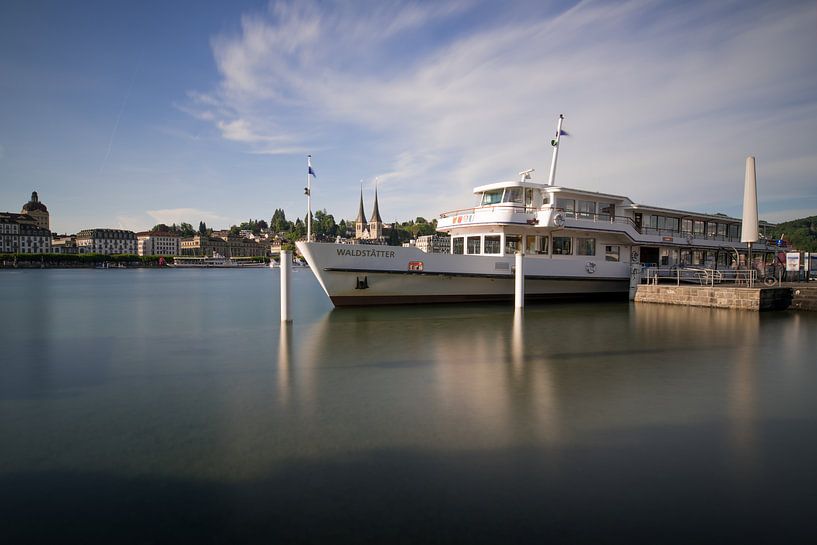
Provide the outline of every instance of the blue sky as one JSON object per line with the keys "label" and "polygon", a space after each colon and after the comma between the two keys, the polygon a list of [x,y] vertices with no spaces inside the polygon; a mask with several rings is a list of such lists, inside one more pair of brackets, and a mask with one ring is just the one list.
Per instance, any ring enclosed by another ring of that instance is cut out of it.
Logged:
{"label": "blue sky", "polygon": [[306,154],[311,153],[318,176],[313,189],[314,208],[327,208],[337,219],[355,217],[361,178],[370,210],[374,179],[379,179],[380,211],[387,222],[473,205],[471,188],[535,167],[537,180],[546,182],[551,151],[548,145],[559,112],[567,115],[557,184],[626,195],[643,204],[740,215],[745,156],[757,155],[760,218],[776,221],[817,214],[817,5],[813,2],[657,2],[648,0],[564,2],[247,2],[44,2],[7,0],[0,4],[0,210],[17,211],[35,189],[51,210],[53,231],[72,232],[88,227],[118,227],[141,230],[159,222],[204,221],[217,229],[251,218],[268,218],[281,206],[289,217],[303,216]]}

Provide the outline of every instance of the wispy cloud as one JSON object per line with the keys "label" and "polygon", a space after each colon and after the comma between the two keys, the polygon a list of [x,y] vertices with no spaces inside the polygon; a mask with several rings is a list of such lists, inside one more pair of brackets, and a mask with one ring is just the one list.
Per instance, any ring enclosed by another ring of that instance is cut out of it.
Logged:
{"label": "wispy cloud", "polygon": [[813,6],[806,3],[667,4],[646,0],[618,2],[584,1],[557,13],[515,4],[468,27],[460,19],[491,7],[472,3],[272,3],[266,13],[244,14],[238,35],[219,35],[211,41],[221,81],[213,90],[192,92],[184,109],[217,128],[224,139],[244,145],[254,153],[294,153],[319,146],[352,147],[347,136],[351,131],[368,137],[378,156],[389,158],[377,173],[406,211],[428,212],[428,193],[433,190],[435,206],[448,207],[464,204],[462,192],[479,183],[512,176],[522,168],[535,167],[542,181],[549,163],[547,142],[556,114],[564,112],[573,137],[563,147],[558,179],[562,184],[628,194],[638,201],[687,207],[739,205],[744,156],[756,153],[774,190],[761,179],[761,200],[779,192],[817,192],[813,137],[817,132],[817,61]]}

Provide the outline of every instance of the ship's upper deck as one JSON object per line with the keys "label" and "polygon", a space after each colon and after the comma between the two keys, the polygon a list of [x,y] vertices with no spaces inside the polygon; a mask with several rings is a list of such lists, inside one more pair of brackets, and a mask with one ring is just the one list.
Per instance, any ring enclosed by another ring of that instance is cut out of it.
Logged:
{"label": "ship's upper deck", "polygon": [[[437,230],[453,234],[489,228],[523,227],[527,230],[558,229],[587,229],[625,234],[635,243],[676,243],[717,245],[740,244],[740,219],[717,213],[702,213],[638,204],[624,196],[559,186],[550,186],[534,182],[527,179],[497,182],[473,188],[478,202],[473,207],[441,213]],[[762,236],[766,234],[774,226],[760,221]]]}

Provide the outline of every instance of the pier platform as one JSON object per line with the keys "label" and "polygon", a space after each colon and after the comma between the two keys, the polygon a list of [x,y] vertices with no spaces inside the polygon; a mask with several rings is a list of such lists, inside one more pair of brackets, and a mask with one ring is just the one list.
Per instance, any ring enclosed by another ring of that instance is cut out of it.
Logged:
{"label": "pier platform", "polygon": [[789,286],[792,291],[792,302],[790,308],[798,310],[817,311],[817,286],[811,285],[800,284],[793,284]]}
{"label": "pier platform", "polygon": [[[735,309],[753,311],[784,310],[790,308],[806,310],[805,306],[814,305],[810,308],[817,309],[817,287],[801,287],[795,288],[788,286],[762,287],[751,287],[728,285],[713,286],[642,284],[637,287],[635,303],[655,303],[702,307]],[[793,307],[794,291],[799,289],[798,301],[806,301],[805,294],[806,290],[813,298],[801,307]]]}

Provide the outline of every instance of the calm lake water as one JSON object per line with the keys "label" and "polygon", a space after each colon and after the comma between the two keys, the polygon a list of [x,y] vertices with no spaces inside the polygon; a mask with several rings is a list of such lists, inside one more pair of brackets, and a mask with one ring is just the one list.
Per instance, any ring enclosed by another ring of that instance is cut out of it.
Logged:
{"label": "calm lake water", "polygon": [[806,543],[817,539],[817,313],[759,313],[619,303],[536,305],[515,317],[511,304],[333,309],[309,271],[293,273],[294,325],[279,325],[278,270],[250,270],[56,270],[0,271],[0,531],[3,543],[64,542],[330,543],[337,542],[432,543],[628,542],[675,543],[725,542]]}

